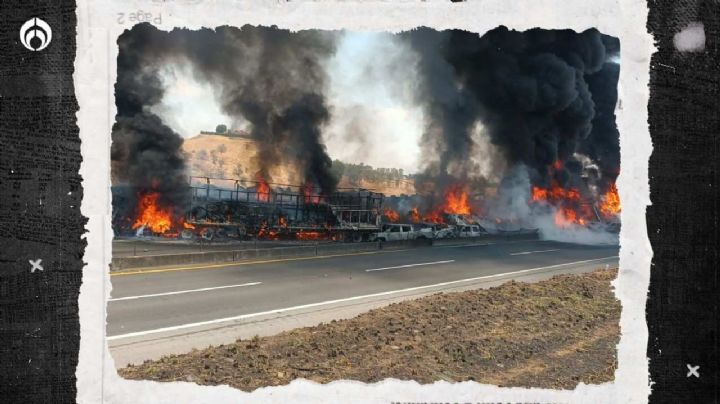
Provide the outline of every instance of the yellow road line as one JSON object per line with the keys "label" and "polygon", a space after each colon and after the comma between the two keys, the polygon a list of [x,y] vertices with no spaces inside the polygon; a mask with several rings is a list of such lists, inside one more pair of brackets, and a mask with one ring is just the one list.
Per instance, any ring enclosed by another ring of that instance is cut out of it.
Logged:
{"label": "yellow road line", "polygon": [[319,259],[349,256],[368,255],[382,253],[386,253],[407,251],[410,249],[400,249],[398,250],[372,251],[353,253],[305,257],[287,258],[253,261],[239,261],[220,264],[190,266],[186,267],[179,267],[160,269],[155,269],[128,271],[110,273],[110,276],[119,276],[134,275],[154,273],[173,272],[178,271],[195,270],[216,269],[233,266],[250,265],[283,262]]}

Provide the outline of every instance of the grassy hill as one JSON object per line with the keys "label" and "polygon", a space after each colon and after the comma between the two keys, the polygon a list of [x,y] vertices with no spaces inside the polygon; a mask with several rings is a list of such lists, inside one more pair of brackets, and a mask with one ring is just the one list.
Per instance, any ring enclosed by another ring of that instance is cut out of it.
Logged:
{"label": "grassy hill", "polygon": [[[192,175],[253,180],[255,175],[260,169],[255,157],[258,149],[256,141],[246,137],[237,136],[233,137],[221,135],[207,134],[206,133],[184,140],[183,149],[187,156],[188,166]],[[414,182],[410,179],[384,180],[362,178],[353,178],[343,175],[340,180],[339,187],[359,187],[374,190],[388,195],[415,194]],[[283,170],[273,176],[273,181],[282,183],[295,183],[289,173],[293,170]]]}

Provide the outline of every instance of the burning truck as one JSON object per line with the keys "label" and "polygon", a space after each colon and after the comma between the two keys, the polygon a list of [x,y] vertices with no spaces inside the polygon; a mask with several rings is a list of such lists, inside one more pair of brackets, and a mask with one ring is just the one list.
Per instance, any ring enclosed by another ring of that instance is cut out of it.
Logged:
{"label": "burning truck", "polygon": [[[193,239],[199,237],[206,239],[225,238],[275,240],[290,240],[369,241],[380,228],[383,194],[363,189],[338,189],[327,195],[310,185],[295,185],[268,183],[260,178],[256,181],[202,177],[190,177],[190,197],[186,207],[162,205],[159,192],[147,191],[141,195],[135,195],[138,204],[125,217],[117,216],[112,220],[116,235],[137,236],[159,236],[169,238]],[[121,203],[124,199],[122,195],[133,190],[121,187],[113,187],[114,201]]]}
{"label": "burning truck", "polygon": [[552,217],[552,227],[559,230],[584,229],[615,233],[619,230],[620,202],[616,187],[612,183],[604,194],[594,195],[590,187],[563,187],[553,182],[550,187],[531,186],[526,200],[521,202],[528,207],[528,216],[517,217],[498,210],[497,206],[507,204],[501,193],[490,196],[472,191],[468,185],[456,184],[447,186],[440,199],[432,195],[390,196],[364,189],[340,188],[327,195],[309,184],[303,186],[269,183],[259,178],[255,181],[191,176],[188,204],[174,206],[163,203],[160,192],[151,190],[126,197],[133,190],[128,187],[113,186],[113,202],[121,206],[128,198],[137,202],[132,210],[115,209],[113,224],[116,235],[133,236],[156,236],[168,238],[195,239],[227,238],[265,240],[316,240],[357,242],[390,239],[385,233],[393,230],[388,226],[403,225],[413,233],[407,238],[448,238],[476,236],[489,233],[502,235],[535,234],[539,232],[538,218]]}

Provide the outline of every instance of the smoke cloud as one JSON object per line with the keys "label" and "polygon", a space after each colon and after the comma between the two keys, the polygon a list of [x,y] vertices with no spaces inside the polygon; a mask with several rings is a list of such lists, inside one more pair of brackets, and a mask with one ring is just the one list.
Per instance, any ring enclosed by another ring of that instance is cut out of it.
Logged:
{"label": "smoke cloud", "polygon": [[[502,26],[481,36],[466,31],[450,31],[438,32],[425,28],[405,33],[421,57],[418,69],[424,74],[418,99],[424,103],[428,122],[423,141],[429,153],[436,149],[436,165],[427,168],[431,175],[455,175],[467,171],[468,154],[473,150],[472,125],[479,119],[488,132],[492,143],[498,146],[509,166],[521,164],[527,167],[533,184],[546,186],[554,179],[564,186],[580,175],[574,153],[583,151],[592,157],[603,173],[614,178],[617,174],[617,158],[613,161],[610,155],[617,156],[617,132],[612,111],[617,93],[608,82],[617,71],[617,64],[607,62],[618,53],[619,42],[592,29],[578,34],[570,30],[554,31],[535,29],[523,32],[511,31]],[[604,109],[597,116],[595,99],[599,99]],[[550,169],[557,160],[563,163],[562,169]]]}
{"label": "smoke cloud", "polygon": [[232,27],[221,27],[215,30],[203,29],[199,31],[175,30],[167,35],[177,37],[176,52],[192,64],[196,78],[215,85],[222,111],[239,121],[244,120],[251,123],[250,133],[258,141],[259,151],[257,157],[263,179],[272,180],[272,169],[290,166],[298,170],[301,176],[299,180],[319,187],[325,194],[335,190],[338,181],[330,171],[331,161],[322,142],[321,127],[329,120],[329,111],[325,99],[326,74],[321,62],[334,52],[335,40],[331,32],[305,31],[295,33],[275,28],[245,26],[239,29]]}
{"label": "smoke cloud", "polygon": [[[196,78],[215,87],[219,103],[224,113],[236,120],[249,122],[251,134],[258,142],[259,151],[256,157],[260,169],[259,176],[271,182],[274,169],[292,167],[299,175],[298,181],[318,187],[326,194],[335,190],[338,180],[330,172],[331,162],[321,138],[321,127],[329,120],[329,111],[324,98],[326,75],[320,63],[334,50],[334,36],[329,32],[305,31],[296,33],[271,27],[224,27],[194,31],[179,28],[169,32],[160,31],[148,24],[140,24],[123,34],[119,40],[117,96],[118,118],[139,115],[155,116],[148,109],[161,101],[163,94],[162,83],[157,73],[163,64],[190,65]],[[118,148],[141,154],[144,136],[125,135],[119,120],[114,136],[118,142]],[[171,131],[166,136],[174,139],[165,157],[171,161],[177,160],[182,142],[177,134]],[[118,153],[114,155],[125,164],[138,160]],[[173,165],[172,177],[185,169],[181,160],[179,165]],[[155,175],[165,180],[167,172],[147,171],[145,175]],[[131,184],[140,184],[148,182],[146,178],[128,178]]]}
{"label": "smoke cloud", "polygon": [[[483,189],[483,178],[488,178],[487,170],[479,170],[475,152],[482,148],[491,167],[506,167],[495,196],[484,205],[486,217],[502,218],[503,225],[539,227],[546,238],[559,239],[559,234],[569,235],[566,228],[559,232],[554,217],[557,207],[546,204],[542,207],[529,205],[533,185],[544,188],[557,184],[565,188],[577,188],[587,197],[595,198],[613,184],[619,172],[619,136],[615,123],[614,109],[617,99],[619,41],[592,29],[579,33],[568,30],[532,30],[519,32],[500,27],[482,35],[458,30],[438,32],[424,27],[403,34],[420,56],[416,68],[422,78],[418,86],[417,99],[424,106],[426,126],[422,141],[428,159],[416,182],[419,191],[434,195],[453,183],[472,184],[471,190]],[[571,236],[588,242],[604,242],[618,237],[584,228],[582,233]],[[481,144],[473,134],[478,123],[494,148]]]}
{"label": "smoke cloud", "polygon": [[[596,196],[613,184],[619,171],[619,135],[614,121],[617,92],[619,41],[592,29],[579,33],[568,30],[533,30],[518,32],[499,27],[483,35],[462,31],[438,31],[422,28],[398,34],[385,46],[386,58],[364,67],[358,78],[378,83],[383,100],[400,100],[423,112],[424,129],[419,141],[422,171],[415,176],[416,190],[422,197],[413,206],[437,206],[447,187],[461,185],[478,197],[493,182],[500,182],[494,202],[483,206],[485,215],[505,218],[512,222],[524,222],[542,216],[528,204],[532,186],[547,187],[554,184],[591,190]],[[113,177],[141,190],[157,189],[168,205],[184,208],[189,199],[181,137],[153,112],[165,95],[160,72],[168,65],[184,66],[198,82],[211,86],[220,109],[237,124],[249,124],[250,135],[257,141],[259,176],[270,182],[280,170],[290,170],[295,182],[312,185],[327,194],[335,190],[339,181],[331,172],[331,160],[323,143],[323,130],[343,127],[362,149],[368,139],[368,128],[383,132],[364,112],[361,118],[332,118],[332,111],[353,112],[352,104],[338,107],[329,88],[329,63],[345,33],[328,31],[291,32],[273,27],[221,27],[214,29],[161,31],[148,24],[139,24],[119,37],[118,78],[116,85],[117,120],[113,130]],[[348,137],[347,133],[333,133],[334,138]]]}
{"label": "smoke cloud", "polygon": [[115,89],[117,112],[116,121],[112,129],[112,144],[111,148],[112,176],[118,182],[127,186],[123,195],[113,199],[114,213],[122,217],[130,217],[137,201],[137,197],[149,191],[157,191],[160,195],[160,204],[180,208],[173,212],[177,215],[181,215],[189,201],[189,190],[185,170],[185,163],[182,153],[182,138],[162,122],[162,120],[148,109],[162,100],[164,91],[157,70],[162,59],[152,49],[167,47],[166,37],[154,35],[155,29],[147,25],[141,25],[121,35],[118,40],[119,51],[118,58],[118,74]]}

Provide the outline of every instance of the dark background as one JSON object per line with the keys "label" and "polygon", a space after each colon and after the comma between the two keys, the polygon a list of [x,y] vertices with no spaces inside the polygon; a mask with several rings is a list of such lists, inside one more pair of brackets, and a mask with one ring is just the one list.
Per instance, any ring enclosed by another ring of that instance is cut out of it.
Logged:
{"label": "dark background", "polygon": [[[650,131],[654,149],[649,164],[649,181],[652,205],[647,208],[648,233],[654,254],[647,308],[649,336],[648,353],[653,392],[650,402],[665,403],[718,403],[717,342],[718,261],[719,197],[718,169],[720,162],[720,60],[718,56],[718,41],[720,1],[649,1],[650,9],[647,28],[654,35],[658,51],[651,59],[651,90],[648,108]],[[705,52],[681,53],[674,49],[673,35],[693,21],[703,22],[706,35]],[[687,363],[699,367],[700,378],[688,377]]]}
{"label": "dark background", "polygon": [[[73,1],[2,1],[0,8],[0,402],[73,402],[77,391],[75,375],[79,345],[78,295],[81,279],[85,219],[80,212],[82,193],[78,171],[81,160],[72,75],[75,52],[75,5]],[[653,391],[649,401],[660,403],[717,403],[717,293],[719,201],[720,127],[720,60],[718,56],[719,2],[714,0],[649,1],[650,12],[646,29],[654,35],[658,49],[651,62],[650,131],[654,148],[650,163],[651,206],[647,210],[648,230],[654,253],[647,309],[649,334],[648,354]],[[52,43],[42,52],[30,52],[19,43],[18,28],[34,15],[44,19],[53,29]],[[704,22],[706,41],[705,52],[681,54],[674,49],[673,36],[691,21]],[[687,364],[700,365],[700,378],[687,377]],[[44,270],[31,273],[29,260],[41,259]]]}
{"label": "dark background", "polygon": [[[78,299],[85,243],[82,238],[85,221],[80,212],[82,189],[78,172],[81,160],[79,135],[75,117],[78,107],[74,93],[72,74],[74,69],[76,24],[75,1],[58,1],[36,2],[2,0],[0,15],[0,403],[53,402],[73,402],[76,394],[75,373],[78,359],[79,341]],[[53,38],[48,47],[39,52],[30,52],[19,41],[19,28],[31,17],[40,17],[51,26]],[[41,259],[44,270],[31,273],[29,260]]]}

